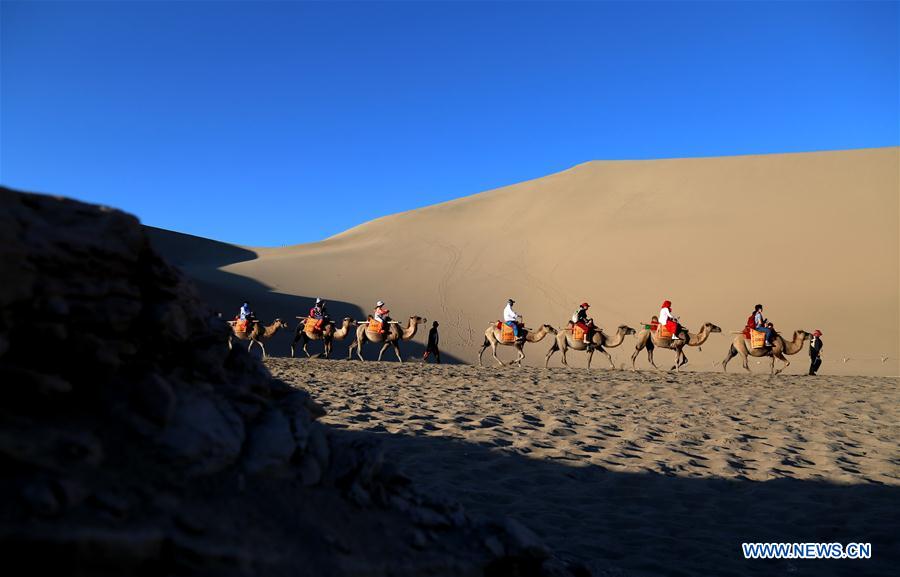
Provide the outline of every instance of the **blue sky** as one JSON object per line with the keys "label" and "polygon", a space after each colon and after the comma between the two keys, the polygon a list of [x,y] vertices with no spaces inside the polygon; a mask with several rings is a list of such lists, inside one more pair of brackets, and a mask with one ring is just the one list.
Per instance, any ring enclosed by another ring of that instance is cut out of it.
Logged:
{"label": "blue sky", "polygon": [[900,144],[898,2],[523,3],[351,2],[2,2],[0,15],[0,182],[7,186],[64,195],[120,207],[152,225],[241,244],[271,246],[318,240],[374,218],[549,174],[587,160],[704,156],[876,147]]}

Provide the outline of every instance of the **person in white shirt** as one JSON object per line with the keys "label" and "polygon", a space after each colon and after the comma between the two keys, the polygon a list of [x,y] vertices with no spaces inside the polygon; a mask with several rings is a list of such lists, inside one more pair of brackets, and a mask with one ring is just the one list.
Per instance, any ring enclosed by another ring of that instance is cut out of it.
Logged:
{"label": "person in white shirt", "polygon": [[658,317],[658,321],[661,326],[665,326],[672,334],[672,339],[675,340],[681,338],[679,335],[681,328],[678,323],[678,319],[673,315],[671,308],[672,304],[669,300],[665,300],[662,304]]}
{"label": "person in white shirt", "polygon": [[514,334],[517,339],[519,338],[519,321],[520,315],[511,308],[516,302],[512,299],[508,299],[506,306],[503,312],[503,316],[504,324],[513,328]]}

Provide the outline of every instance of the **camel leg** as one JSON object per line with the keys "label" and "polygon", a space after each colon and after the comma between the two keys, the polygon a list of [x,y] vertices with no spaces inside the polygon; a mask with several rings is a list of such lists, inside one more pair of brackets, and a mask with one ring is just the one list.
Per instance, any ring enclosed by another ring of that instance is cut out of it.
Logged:
{"label": "camel leg", "polygon": [[497,351],[497,347],[496,343],[491,343],[492,353],[494,359],[498,362],[500,366],[504,366],[504,363],[498,358],[496,353]]}
{"label": "camel leg", "polygon": [[365,341],[363,338],[361,338],[357,340],[357,345],[356,349],[358,358],[362,361],[364,360],[364,359],[361,353],[362,347],[362,346]]}
{"label": "camel leg", "polygon": [[263,341],[258,341],[260,346],[262,350],[262,359],[266,360],[267,356],[264,345],[262,342]]}
{"label": "camel leg", "polygon": [[307,358],[308,358],[312,357],[308,351],[308,345],[309,339],[307,339],[304,333],[303,342],[303,346],[302,348]]}
{"label": "camel leg", "polygon": [[227,342],[228,348],[230,350],[232,350],[233,346],[232,341],[232,336],[229,335]]}
{"label": "camel leg", "polygon": [[521,345],[516,347],[518,351],[519,355],[518,356],[514,362],[519,366],[521,366],[521,362],[525,357],[524,350],[524,344]]}
{"label": "camel leg", "polygon": [[479,366],[483,366],[482,361],[483,352],[488,348],[489,344],[489,340],[485,337],[483,345],[480,351],[479,352]]}
{"label": "camel leg", "polygon": [[733,344],[732,344],[724,360],[722,361],[723,371],[727,373],[727,365],[730,360],[738,354],[737,350]]}
{"label": "camel leg", "polygon": [[392,344],[396,355],[399,362],[402,364],[402,358],[400,353],[399,342],[395,340]]}
{"label": "camel leg", "polygon": [[654,363],[654,353],[653,355],[654,347],[649,342],[646,347],[648,360],[655,370],[660,370],[658,366]]}
{"label": "camel leg", "polygon": [[636,367],[635,365],[636,359],[639,354],[643,348],[643,347],[644,346],[639,343],[635,346],[635,350],[631,358],[632,364],[632,369],[635,373],[636,371]]}
{"label": "camel leg", "polygon": [[547,368],[549,363],[549,361],[552,356],[559,348],[558,344],[554,341],[553,345],[552,345],[547,354],[545,360],[545,368]]}
{"label": "camel leg", "polygon": [[[605,354],[610,365],[610,369],[615,370],[615,366],[612,359],[611,354],[606,350],[601,347],[599,350],[604,354]],[[591,357],[589,356],[588,364],[588,368],[590,368],[591,361]]]}
{"label": "camel leg", "polygon": [[384,351],[391,345],[390,341],[385,341],[382,347],[379,352],[379,353],[377,360],[381,362],[383,355]]}
{"label": "camel leg", "polygon": [[752,372],[750,368],[749,367],[749,354],[747,353],[743,353],[742,351],[742,363],[743,367],[747,372],[752,374]]}
{"label": "camel leg", "polygon": [[323,354],[325,359],[329,359],[331,351],[332,347],[332,342],[330,341],[325,341]]}
{"label": "camel leg", "polygon": [[[774,376],[779,374],[790,366],[790,362],[781,352],[778,355],[779,360],[781,360],[786,364],[778,370],[774,372]],[[772,365],[774,370],[774,355],[773,357]]]}
{"label": "camel leg", "polygon": [[567,358],[567,346],[562,348],[561,347],[561,352],[562,362],[563,366],[568,367]]}

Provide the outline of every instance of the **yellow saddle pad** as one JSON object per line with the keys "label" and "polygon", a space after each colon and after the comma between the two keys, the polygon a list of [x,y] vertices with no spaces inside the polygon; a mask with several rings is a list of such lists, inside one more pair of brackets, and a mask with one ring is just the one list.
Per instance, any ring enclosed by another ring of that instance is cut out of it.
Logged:
{"label": "yellow saddle pad", "polygon": [[369,332],[373,332],[377,333],[382,331],[383,323],[374,319],[369,321],[367,329]]}
{"label": "yellow saddle pad", "polygon": [[574,340],[583,340],[585,332],[581,327],[577,325],[573,325],[572,333]]}
{"label": "yellow saddle pad", "polygon": [[313,318],[309,318],[305,321],[304,332],[316,332],[316,327],[318,320]]}
{"label": "yellow saddle pad", "polygon": [[756,349],[765,347],[765,332],[760,331],[753,329],[749,331],[750,333],[751,348]]}
{"label": "yellow saddle pad", "polygon": [[516,338],[515,333],[513,327],[509,326],[505,324],[501,324],[501,334],[500,338],[501,342],[514,342]]}
{"label": "yellow saddle pad", "polygon": [[657,334],[659,338],[670,338],[673,336],[672,332],[667,329],[665,325],[660,324],[658,329]]}

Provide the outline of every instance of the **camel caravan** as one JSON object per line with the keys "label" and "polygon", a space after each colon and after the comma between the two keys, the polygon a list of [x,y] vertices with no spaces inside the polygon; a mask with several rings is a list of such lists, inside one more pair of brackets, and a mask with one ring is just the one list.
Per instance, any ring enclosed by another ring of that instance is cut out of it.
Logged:
{"label": "camel caravan", "polygon": [[[672,311],[672,302],[663,301],[658,315],[654,315],[649,323],[641,323],[639,331],[627,325],[619,325],[615,332],[608,334],[588,317],[589,303],[582,303],[560,331],[547,323],[534,328],[526,327],[522,316],[513,309],[516,301],[508,299],[501,319],[490,323],[485,330],[483,343],[478,354],[478,365],[482,365],[483,354],[489,347],[494,359],[501,367],[505,364],[497,357],[498,346],[514,348],[518,356],[508,364],[520,366],[525,358],[525,344],[540,342],[550,335],[551,344],[544,361],[545,369],[556,352],[560,352],[563,366],[568,366],[567,354],[570,350],[586,353],[588,370],[595,352],[605,355],[610,369],[616,368],[609,350],[622,345],[628,336],[635,336],[636,342],[631,358],[631,370],[637,371],[636,361],[641,351],[646,350],[647,358],[653,368],[659,370],[654,358],[655,349],[668,349],[676,354],[670,370],[678,371],[689,361],[685,350],[691,347],[701,348],[713,334],[722,332],[721,327],[705,321],[695,333],[682,325]],[[323,350],[318,357],[331,358],[334,341],[341,341],[352,335],[346,360],[352,360],[355,351],[357,359],[363,361],[363,345],[367,343],[381,344],[377,359],[381,361],[386,350],[392,348],[398,361],[403,363],[399,343],[412,340],[426,319],[417,315],[410,316],[404,325],[392,319],[383,301],[378,301],[372,314],[359,321],[345,316],[339,325],[329,317],[325,301],[318,299],[307,316],[296,316],[299,322],[290,345],[291,358],[295,356],[298,342],[307,358],[311,357],[308,347],[310,342],[322,341]],[[756,305],[743,330],[735,333],[726,357],[721,363],[724,372],[731,358],[741,354],[744,369],[750,372],[748,361],[750,357],[771,359],[770,374],[777,375],[791,365],[786,356],[798,353],[811,339],[811,375],[821,362],[816,360],[821,349],[821,332],[794,331],[791,340],[786,340],[762,314],[763,305]],[[266,353],[264,343],[288,325],[279,319],[268,325],[258,322],[245,301],[238,316],[230,322],[233,334],[229,340],[229,349],[233,339],[249,341],[248,351],[258,344],[265,359]],[[429,335],[425,358],[437,351],[437,325],[435,321]],[[775,371],[776,358],[785,364]]]}

